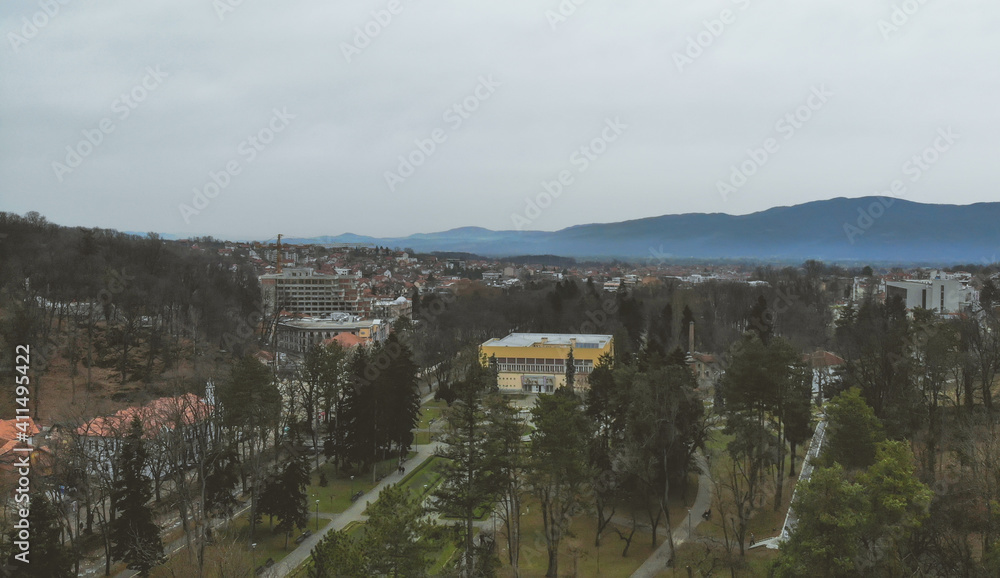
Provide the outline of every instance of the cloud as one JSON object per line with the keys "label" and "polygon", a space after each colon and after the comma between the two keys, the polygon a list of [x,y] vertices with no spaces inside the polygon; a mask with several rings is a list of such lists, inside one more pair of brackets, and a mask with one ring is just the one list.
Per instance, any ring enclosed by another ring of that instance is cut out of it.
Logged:
{"label": "cloud", "polygon": [[[233,237],[359,233],[393,236],[471,225],[510,229],[510,219],[610,117],[628,119],[629,133],[531,226],[551,230],[575,224],[681,212],[746,212],[822,198],[873,195],[940,126],[955,126],[964,141],[909,193],[910,201],[968,203],[994,199],[989,160],[996,157],[999,115],[991,99],[1000,86],[995,62],[1000,5],[965,7],[926,2],[886,39],[879,22],[893,18],[893,3],[848,1],[715,0],[705,3],[586,0],[554,28],[546,12],[560,10],[562,0],[489,3],[370,0],[348,3],[205,0],[145,1],[40,0],[3,3],[0,10],[0,209],[22,213],[35,209],[57,223]],[[774,123],[820,83],[837,96],[728,201],[721,200],[715,183],[773,132]],[[178,209],[238,152],[240,144],[266,126],[275,108],[294,111],[297,119],[189,224]],[[445,122],[445,110],[474,91],[481,77],[491,75],[503,85],[395,192],[386,186],[384,174]],[[58,180],[51,167],[106,117],[116,118],[113,103],[158,65],[170,75],[71,173]],[[673,58],[726,11],[737,14],[682,73]],[[368,42],[347,61],[343,46],[356,44],[360,30]],[[27,39],[24,21],[47,21]]]}

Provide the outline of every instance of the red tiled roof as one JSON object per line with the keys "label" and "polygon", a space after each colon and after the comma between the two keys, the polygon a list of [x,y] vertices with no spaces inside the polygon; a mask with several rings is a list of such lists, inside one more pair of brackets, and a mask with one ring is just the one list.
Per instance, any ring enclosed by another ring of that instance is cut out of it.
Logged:
{"label": "red tiled roof", "polygon": [[205,419],[214,408],[193,394],[189,393],[182,396],[158,398],[145,406],[134,406],[123,409],[110,416],[98,417],[78,427],[76,431],[77,435],[108,437],[124,436],[133,418],[137,415],[144,426],[144,437],[154,437],[156,432],[166,429],[174,429],[179,421],[186,426]]}
{"label": "red tiled roof", "polygon": [[328,345],[334,342],[338,342],[343,348],[348,349],[365,343],[365,340],[351,333],[343,332],[345,333],[340,333],[335,336],[325,340],[323,345]]}
{"label": "red tiled roof", "polygon": [[[7,420],[0,420],[0,440],[16,440],[18,433],[27,434],[29,437],[37,434],[41,431],[30,417],[26,420],[19,420],[15,419]],[[18,421],[27,422],[26,426],[18,427]]]}
{"label": "red tiled roof", "polygon": [[825,351],[817,351],[811,354],[803,354],[803,362],[807,363],[814,368],[819,368],[846,364],[844,359],[832,353]]}

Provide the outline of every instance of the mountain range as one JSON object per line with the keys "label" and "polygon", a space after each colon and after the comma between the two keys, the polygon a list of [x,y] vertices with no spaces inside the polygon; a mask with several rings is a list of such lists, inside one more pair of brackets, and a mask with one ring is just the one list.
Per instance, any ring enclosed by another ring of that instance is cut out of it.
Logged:
{"label": "mountain range", "polygon": [[621,222],[579,225],[556,231],[496,231],[475,227],[464,227],[436,233],[418,234],[396,238],[378,238],[349,233],[311,238],[288,238],[285,242],[299,244],[369,243],[380,246],[409,248],[417,252],[464,252],[493,257],[550,254],[586,259],[645,259],[660,260],[709,259],[737,259],[795,261],[807,259],[846,262],[937,263],[992,263],[1000,259],[1000,203],[981,203],[969,205],[924,204],[891,197],[865,197],[824,200],[741,215],[695,213],[659,216]]}

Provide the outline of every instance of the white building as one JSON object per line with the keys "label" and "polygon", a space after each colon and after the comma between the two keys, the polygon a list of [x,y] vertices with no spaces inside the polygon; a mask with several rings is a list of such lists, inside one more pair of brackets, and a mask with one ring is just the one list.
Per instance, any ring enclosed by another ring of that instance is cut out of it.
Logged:
{"label": "white building", "polygon": [[953,314],[959,312],[970,304],[971,292],[968,286],[958,279],[945,279],[937,278],[929,280],[893,281],[886,282],[886,300],[899,296],[907,309],[921,308],[934,311],[940,314]]}

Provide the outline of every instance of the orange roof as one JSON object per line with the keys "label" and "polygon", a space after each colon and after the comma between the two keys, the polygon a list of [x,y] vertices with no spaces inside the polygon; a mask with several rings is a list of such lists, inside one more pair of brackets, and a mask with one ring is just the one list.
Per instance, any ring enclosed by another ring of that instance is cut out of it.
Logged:
{"label": "orange roof", "polygon": [[817,351],[811,354],[803,354],[803,362],[810,364],[811,367],[816,368],[828,367],[845,364],[847,362],[844,359],[832,353],[824,351]]}
{"label": "orange roof", "polygon": [[214,409],[194,394],[190,393],[181,396],[159,398],[144,406],[134,406],[122,409],[110,416],[96,418],[80,426],[75,432],[79,435],[105,437],[113,437],[124,436],[133,418],[137,415],[144,426],[144,437],[154,437],[155,432],[165,429],[174,429],[179,421],[186,426],[205,419]]}
{"label": "orange roof", "polygon": [[333,337],[329,338],[324,341],[324,345],[328,345],[334,342],[338,342],[343,348],[348,349],[365,343],[365,340],[351,333],[344,332],[338,334]]}
{"label": "orange roof", "polygon": [[[26,434],[29,436],[33,436],[37,434],[41,431],[30,417],[26,420],[18,420],[14,419],[8,420],[0,420],[0,440],[7,441],[12,440],[16,440],[19,433]],[[26,422],[27,426],[18,427],[18,421]]]}

